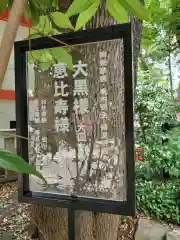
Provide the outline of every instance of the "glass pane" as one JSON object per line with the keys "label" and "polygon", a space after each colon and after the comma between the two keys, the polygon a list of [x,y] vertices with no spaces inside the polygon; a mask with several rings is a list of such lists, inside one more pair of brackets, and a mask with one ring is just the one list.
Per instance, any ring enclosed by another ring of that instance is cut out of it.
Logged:
{"label": "glass pane", "polygon": [[[37,191],[82,196],[123,201],[126,201],[126,175],[125,152],[125,140],[124,131],[125,127],[124,112],[124,107],[123,40],[113,40],[111,41],[77,45],[70,48],[56,48],[30,52],[28,53],[27,57],[29,61],[33,59],[35,63],[32,64],[28,63],[28,88],[31,95],[29,99],[29,154],[30,162],[36,166],[43,174],[49,184],[45,187],[40,180],[30,175],[30,187],[33,192]],[[73,65],[69,63],[72,55]],[[56,63],[50,63],[56,58]],[[48,68],[42,71],[42,67]],[[62,61],[66,58],[66,62]]]}

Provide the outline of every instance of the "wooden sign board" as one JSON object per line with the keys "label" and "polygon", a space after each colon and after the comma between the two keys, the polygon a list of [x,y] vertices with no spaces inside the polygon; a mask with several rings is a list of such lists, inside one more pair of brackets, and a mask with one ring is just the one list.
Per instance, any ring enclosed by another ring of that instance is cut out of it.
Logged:
{"label": "wooden sign board", "polygon": [[[55,36],[59,41],[46,38],[33,39],[31,43],[31,51],[29,51],[29,41],[23,41],[15,43],[16,102],[17,114],[17,128],[18,134],[29,138],[29,140],[19,139],[17,144],[18,152],[24,159],[35,166],[41,172],[47,181],[46,185],[40,180],[32,176],[25,175],[20,177],[19,186],[19,195],[20,201],[46,204],[52,206],[70,207],[75,209],[105,212],[128,215],[133,215],[135,211],[134,176],[133,122],[132,60],[131,41],[131,28],[129,24],[121,25]],[[52,63],[44,71],[41,66],[45,63],[39,62],[35,59],[39,54],[46,56],[59,56],[59,60]],[[67,54],[73,60],[71,65],[63,61]],[[29,58],[34,58],[34,68],[29,63]],[[26,100],[29,92],[33,95],[31,101]]]}

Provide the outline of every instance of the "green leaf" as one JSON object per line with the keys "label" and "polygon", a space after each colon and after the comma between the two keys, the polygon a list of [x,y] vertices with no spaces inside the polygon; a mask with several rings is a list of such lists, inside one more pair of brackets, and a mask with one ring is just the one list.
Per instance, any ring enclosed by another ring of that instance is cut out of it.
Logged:
{"label": "green leaf", "polygon": [[42,51],[38,50],[34,50],[36,51],[29,51],[28,54],[28,62],[30,63],[38,61],[41,61],[42,59]]}
{"label": "green leaf", "polygon": [[27,5],[25,9],[24,10],[24,16],[27,22],[28,21],[31,19],[31,12],[30,7],[28,2]]}
{"label": "green leaf", "polygon": [[128,16],[127,12],[122,6],[119,2],[119,0],[107,0],[106,5],[107,3],[107,8],[110,14],[116,21],[120,23],[124,23],[128,22]]}
{"label": "green leaf", "polygon": [[86,10],[80,14],[78,18],[76,23],[76,27],[75,29],[76,31],[85,26],[96,12],[99,6],[100,2],[100,0],[95,0],[91,6]]}
{"label": "green leaf", "polygon": [[53,62],[42,62],[38,63],[40,69],[45,70],[49,69],[51,67],[52,63]]}
{"label": "green leaf", "polygon": [[37,29],[38,31],[43,33],[45,34],[49,34],[50,31],[51,33],[52,29],[52,25],[48,17],[49,16],[40,16],[39,23],[37,27]]}
{"label": "green leaf", "polygon": [[67,49],[63,48],[53,48],[49,51],[51,51],[51,53],[55,59],[59,62],[61,62],[67,64],[67,68],[73,71],[74,70],[73,67],[73,63],[72,56],[68,51]]}
{"label": "green leaf", "polygon": [[52,7],[52,0],[33,0],[36,4],[36,6],[43,9],[45,4],[46,7]]}
{"label": "green leaf", "polygon": [[33,39],[43,37],[41,35],[37,33],[38,34],[34,33],[32,34],[29,35],[29,36],[24,39],[25,40]]}
{"label": "green leaf", "polygon": [[74,27],[72,25],[70,20],[69,19],[68,15],[60,12],[53,12],[55,13],[51,13],[51,16],[54,22],[59,28],[63,28],[74,29]]}
{"label": "green leaf", "polygon": [[35,26],[39,23],[39,14],[40,16],[39,11],[33,1],[30,1],[29,4],[31,12],[32,21],[32,25]]}
{"label": "green leaf", "polygon": [[124,9],[125,9],[130,13],[138,18],[142,20],[149,20],[149,11],[141,4],[140,0],[119,0],[120,3]]}
{"label": "green leaf", "polygon": [[0,14],[4,12],[8,5],[8,2],[10,1],[6,0],[1,0],[0,5]]}
{"label": "green leaf", "polygon": [[44,70],[50,68],[50,67],[53,63],[53,57],[50,51],[44,50],[38,50],[34,51],[28,52],[28,61],[29,63],[33,63],[36,62],[40,68]]}
{"label": "green leaf", "polygon": [[43,0],[42,3],[42,7],[44,3],[47,7],[52,7],[52,5],[53,1],[51,0]]}
{"label": "green leaf", "polygon": [[47,63],[51,62],[52,64],[53,58],[53,57],[50,51],[48,50],[44,50],[40,52],[42,52],[42,62],[47,62],[45,63],[49,62]]}
{"label": "green leaf", "polygon": [[93,0],[74,0],[73,2],[67,11],[67,15],[70,17],[74,15],[76,15],[86,10],[93,2]]}
{"label": "green leaf", "polygon": [[[42,35],[36,30],[34,29],[36,28],[32,29],[30,27],[29,31],[30,29],[29,34],[25,39],[26,40],[37,38],[43,37],[43,35]],[[34,50],[33,52],[35,52]]]}
{"label": "green leaf", "polygon": [[34,167],[30,165],[26,162],[19,156],[14,153],[10,152],[6,150],[0,150],[0,167],[6,169],[19,173],[30,174],[34,175],[41,179],[45,182],[47,182],[46,181],[40,172],[37,171]]}
{"label": "green leaf", "polygon": [[8,11],[10,11],[12,7],[13,1],[14,0],[9,0],[8,3]]}

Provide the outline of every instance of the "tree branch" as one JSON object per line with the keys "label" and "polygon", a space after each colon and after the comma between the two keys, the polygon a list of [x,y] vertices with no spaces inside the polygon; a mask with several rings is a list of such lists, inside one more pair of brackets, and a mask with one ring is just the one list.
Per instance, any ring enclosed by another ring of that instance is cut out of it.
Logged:
{"label": "tree branch", "polygon": [[13,46],[16,36],[18,28],[20,24],[24,9],[27,2],[27,0],[14,0],[13,3],[12,8],[9,15],[7,24],[5,28],[3,38],[1,42],[0,49],[0,57],[1,55],[0,62],[0,88],[1,90],[2,86],[4,78],[7,68],[12,50]]}

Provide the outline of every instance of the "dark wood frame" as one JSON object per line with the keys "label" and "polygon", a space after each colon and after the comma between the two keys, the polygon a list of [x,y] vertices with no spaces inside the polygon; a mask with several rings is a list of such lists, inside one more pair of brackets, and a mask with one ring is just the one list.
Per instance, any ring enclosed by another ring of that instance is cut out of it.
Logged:
{"label": "dark wood frame", "polygon": [[[93,198],[81,197],[77,197],[48,193],[39,193],[31,192],[29,188],[29,175],[19,175],[19,202],[41,204],[57,207],[62,207],[74,210],[84,210],[96,212],[103,212],[131,216],[135,214],[135,182],[134,159],[134,144],[133,113],[133,103],[132,56],[131,24],[127,23],[128,24],[117,25],[108,27],[62,34],[54,36],[57,39],[69,45],[73,45],[87,43],[118,39],[123,39],[124,47],[124,75],[125,97],[125,133],[126,155],[127,181],[127,201],[122,202],[118,201],[104,200]],[[29,41],[27,40],[15,42],[15,75],[16,97],[16,115],[17,135],[19,135],[28,138],[28,107],[27,84],[27,65],[26,52],[29,51]],[[31,40],[31,50],[37,50],[55,47],[60,47],[64,45],[50,38],[46,37]],[[17,153],[28,162],[28,140],[18,138],[17,143]]]}

